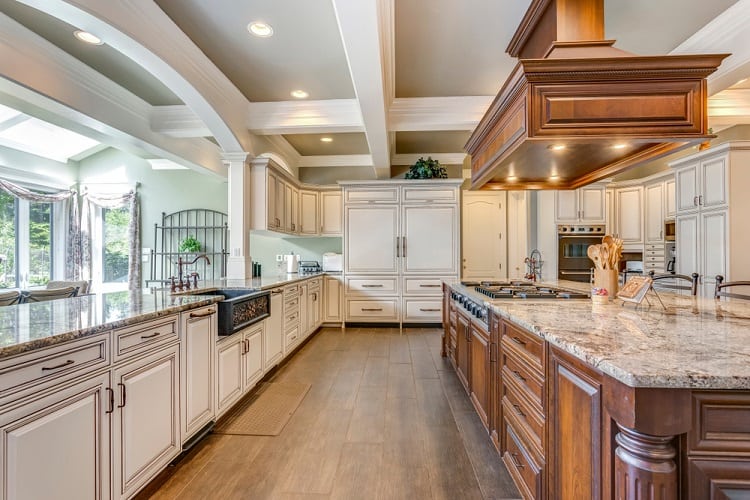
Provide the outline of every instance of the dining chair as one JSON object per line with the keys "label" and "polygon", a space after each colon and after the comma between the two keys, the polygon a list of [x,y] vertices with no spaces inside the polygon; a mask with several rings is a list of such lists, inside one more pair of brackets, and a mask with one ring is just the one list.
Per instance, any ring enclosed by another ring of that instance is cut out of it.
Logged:
{"label": "dining chair", "polygon": [[21,292],[17,290],[13,290],[9,291],[0,293],[0,306],[4,306],[13,305],[17,304],[21,302],[22,296]]}
{"label": "dining chair", "polygon": [[73,286],[77,287],[78,289],[77,295],[81,295],[88,294],[90,289],[90,280],[51,280],[46,284],[46,289],[58,289]]}
{"label": "dining chair", "polygon": [[51,289],[43,289],[29,290],[24,292],[24,303],[40,302],[73,297],[77,295],[78,288],[75,286],[68,286],[70,287]]}
{"label": "dining chair", "polygon": [[[699,275],[698,273],[693,273],[689,276],[680,274],[673,274],[669,273],[656,275],[652,269],[648,274],[651,279],[652,279],[654,288],[676,290],[689,290],[693,296],[697,295]],[[678,281],[683,281],[690,284],[682,284]]]}
{"label": "dining chair", "polygon": [[736,298],[741,299],[750,299],[750,295],[742,294],[723,290],[732,287],[750,287],[750,281],[742,281],[724,282],[724,277],[721,275],[717,275],[715,279],[716,283],[714,297],[718,300],[722,297]]}

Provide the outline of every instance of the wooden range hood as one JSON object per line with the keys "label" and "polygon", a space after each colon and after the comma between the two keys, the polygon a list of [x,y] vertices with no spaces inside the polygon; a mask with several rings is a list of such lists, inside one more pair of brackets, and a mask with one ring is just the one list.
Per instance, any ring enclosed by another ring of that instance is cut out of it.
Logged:
{"label": "wooden range hood", "polygon": [[614,40],[604,40],[604,0],[533,0],[506,51],[519,62],[464,147],[471,156],[471,189],[573,189],[613,175],[645,162],[715,137],[708,134],[706,77],[715,71],[727,54],[709,55],[636,56],[613,47]]}

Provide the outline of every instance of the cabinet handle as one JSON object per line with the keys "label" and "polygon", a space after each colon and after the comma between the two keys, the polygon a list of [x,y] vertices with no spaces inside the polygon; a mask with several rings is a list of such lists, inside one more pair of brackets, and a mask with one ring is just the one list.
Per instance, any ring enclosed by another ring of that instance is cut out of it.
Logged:
{"label": "cabinet handle", "polygon": [[515,336],[511,337],[511,339],[514,343],[525,346],[526,344],[526,342],[522,341],[519,337]]}
{"label": "cabinet handle", "polygon": [[381,288],[385,285],[381,284],[363,284],[362,287],[365,288]]}
{"label": "cabinet handle", "polygon": [[118,385],[121,389],[121,392],[120,405],[117,406],[117,408],[123,408],[126,404],[126,388],[125,384],[121,383],[118,383]]}
{"label": "cabinet handle", "polygon": [[396,257],[399,258],[401,257],[400,252],[400,237],[396,237]]}
{"label": "cabinet handle", "polygon": [[422,287],[431,288],[438,288],[442,286],[438,284],[421,284],[418,286]]}
{"label": "cabinet handle", "polygon": [[152,334],[148,335],[143,335],[139,338],[146,340],[144,339],[148,339],[156,337],[160,335],[160,332],[157,331]]}
{"label": "cabinet handle", "polygon": [[404,235],[401,239],[402,243],[402,257],[406,258],[407,257],[407,253],[406,238]]}
{"label": "cabinet handle", "polygon": [[214,309],[209,309],[204,312],[201,313],[197,313],[191,312],[189,316],[191,318],[198,318],[207,317],[212,315],[216,313]]}
{"label": "cabinet handle", "polygon": [[420,308],[420,311],[425,312],[438,312],[441,310],[438,308]]}
{"label": "cabinet handle", "polygon": [[698,198],[698,205],[703,205],[702,196],[703,195],[699,195]]}
{"label": "cabinet handle", "polygon": [[250,349],[250,343],[249,339],[247,339],[245,340],[246,346],[246,353],[249,353]]}
{"label": "cabinet handle", "polygon": [[694,206],[698,206],[698,196],[695,196],[693,202],[694,200]]}
{"label": "cabinet handle", "polygon": [[518,404],[514,404],[512,405],[517,415],[518,415],[525,418],[526,416],[521,409],[521,408]]}
{"label": "cabinet handle", "polygon": [[509,455],[513,464],[516,468],[524,468],[525,466],[519,462],[518,461],[517,456],[518,458],[518,453],[510,453]]}
{"label": "cabinet handle", "polygon": [[526,379],[521,375],[519,371],[515,370],[512,370],[514,377],[521,381],[525,383],[526,381]]}
{"label": "cabinet handle", "polygon": [[108,399],[109,403],[109,409],[104,412],[108,414],[113,413],[114,409],[114,391],[112,388],[108,387],[104,389],[109,392],[109,397]]}
{"label": "cabinet handle", "polygon": [[44,371],[49,371],[54,370],[68,366],[75,363],[75,361],[69,359],[62,363],[61,364],[50,367],[42,367],[41,370]]}
{"label": "cabinet handle", "polygon": [[271,294],[276,294],[283,293],[283,289],[278,289],[277,290],[273,290],[272,289]]}
{"label": "cabinet handle", "polygon": [[381,308],[362,308],[361,310],[364,312],[378,312],[384,310]]}

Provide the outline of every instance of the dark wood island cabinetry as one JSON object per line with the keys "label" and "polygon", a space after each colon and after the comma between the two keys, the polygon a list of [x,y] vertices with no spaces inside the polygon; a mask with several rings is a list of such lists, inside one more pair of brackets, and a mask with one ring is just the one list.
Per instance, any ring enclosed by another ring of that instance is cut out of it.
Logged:
{"label": "dark wood island cabinetry", "polygon": [[[488,326],[463,312],[450,298],[450,288],[446,286],[446,309],[443,346],[447,355],[456,354],[454,365],[492,441],[524,498],[575,499],[705,499],[750,498],[750,390],[742,386],[723,391],[714,387],[683,387],[672,381],[672,387],[643,387],[620,380],[610,369],[586,359],[587,347],[581,334],[581,347],[560,345],[514,321],[514,313],[524,306],[515,301],[509,314],[501,303],[491,304]],[[605,312],[620,314],[619,306],[606,306]],[[613,336],[613,346],[628,337]],[[626,313],[621,319],[633,321],[632,314]],[[456,285],[457,292],[468,293],[466,288]],[[578,306],[591,308],[590,301]],[[482,301],[476,293],[470,299]]]}

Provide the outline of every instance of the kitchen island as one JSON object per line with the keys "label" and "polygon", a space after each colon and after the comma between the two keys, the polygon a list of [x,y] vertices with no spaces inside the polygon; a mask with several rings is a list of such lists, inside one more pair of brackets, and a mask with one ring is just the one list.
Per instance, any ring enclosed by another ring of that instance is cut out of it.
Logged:
{"label": "kitchen island", "polygon": [[[650,306],[620,305],[622,301],[597,306],[589,300],[492,300],[457,282],[446,282],[444,290],[444,354],[449,356],[521,492],[529,498],[721,498],[750,493],[750,312],[750,304],[736,300],[716,300],[659,292],[666,310],[652,297]],[[475,308],[468,313],[450,291],[490,310],[485,322]],[[581,284],[557,281],[556,286],[581,289]]]}

